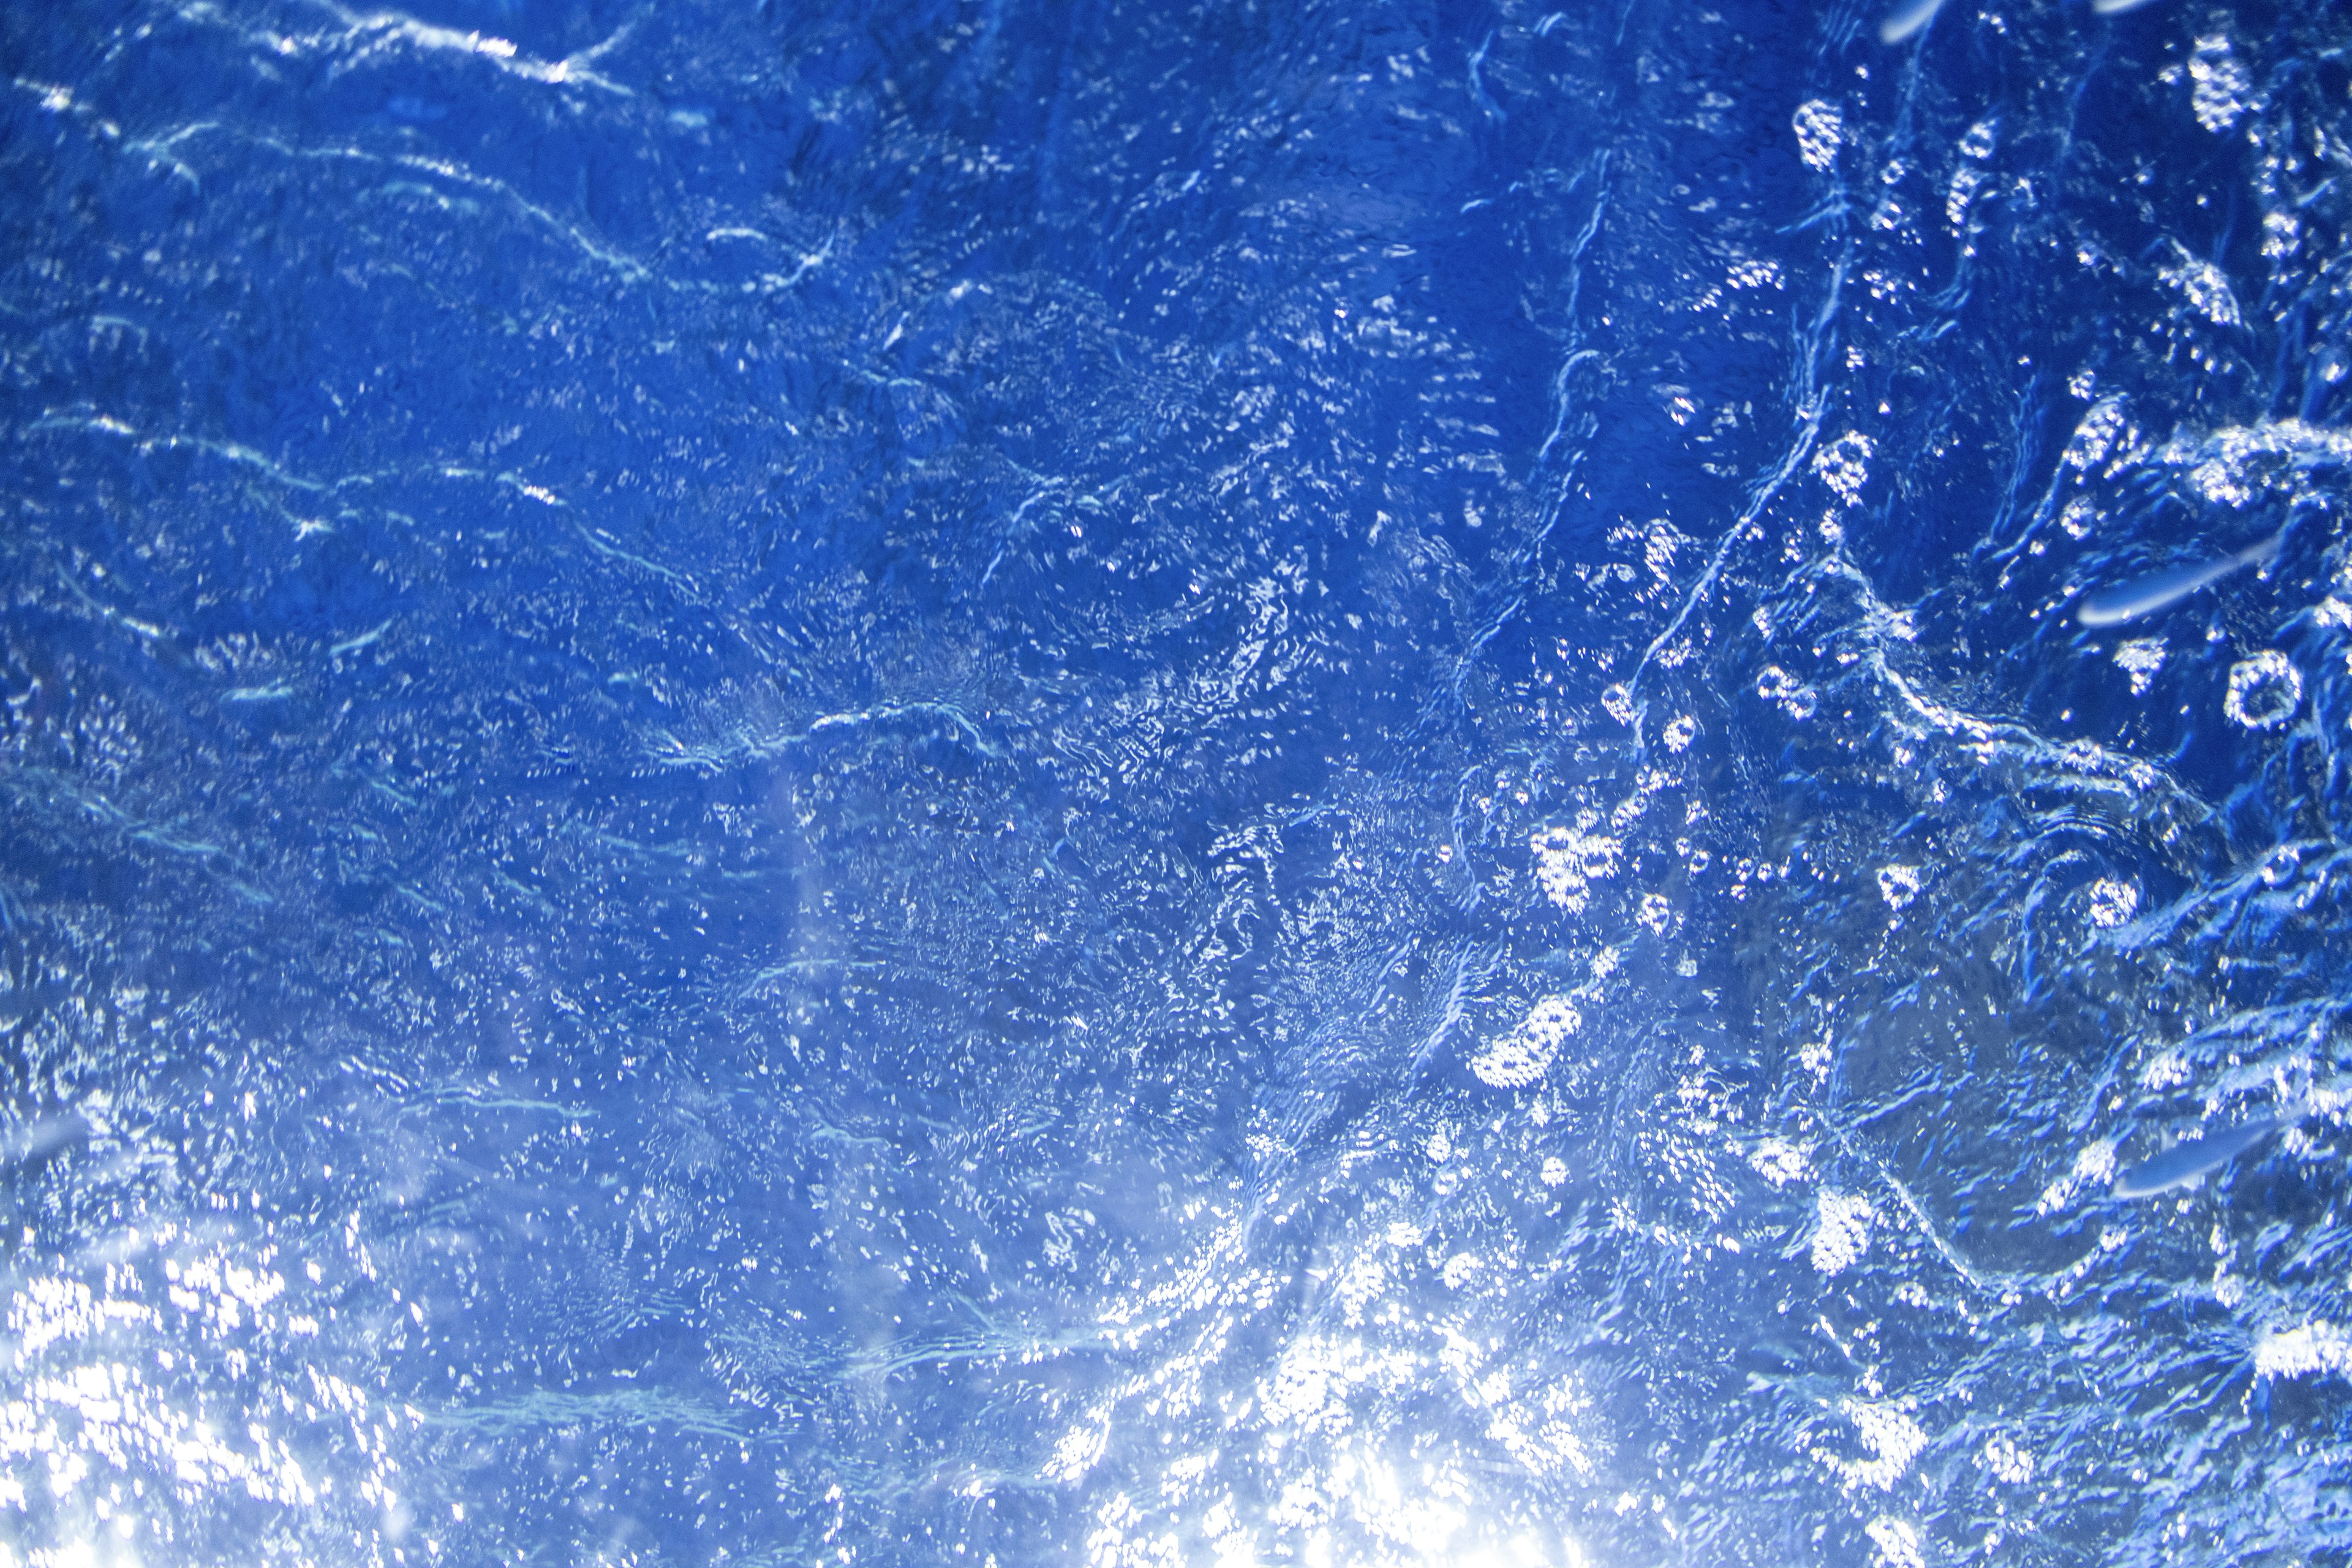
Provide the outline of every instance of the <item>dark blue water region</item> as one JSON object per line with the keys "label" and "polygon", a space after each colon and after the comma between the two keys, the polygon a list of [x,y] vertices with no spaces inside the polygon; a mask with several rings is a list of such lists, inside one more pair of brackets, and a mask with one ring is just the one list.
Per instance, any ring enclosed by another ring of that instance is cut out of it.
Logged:
{"label": "dark blue water region", "polygon": [[[435,4],[0,4],[0,1565],[127,1564],[2347,1564],[2346,912],[2352,23],[2341,5],[1947,5],[1893,44],[1874,5]],[[2147,580],[2242,552],[2242,568],[2167,598]]]}

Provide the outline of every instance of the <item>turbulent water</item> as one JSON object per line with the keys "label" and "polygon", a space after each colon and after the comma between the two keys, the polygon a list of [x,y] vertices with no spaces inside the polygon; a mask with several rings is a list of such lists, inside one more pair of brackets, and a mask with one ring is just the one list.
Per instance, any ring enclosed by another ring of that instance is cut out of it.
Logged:
{"label": "turbulent water", "polygon": [[[1911,35],[1860,5],[699,0],[680,5],[11,0],[0,35],[0,1564],[1547,1564],[2345,1563],[2352,1559],[2352,1132],[2347,717],[2352,715],[2352,16],[2341,4],[1948,5]],[[2244,567],[2118,625],[2084,625],[2085,596],[2245,551]]]}

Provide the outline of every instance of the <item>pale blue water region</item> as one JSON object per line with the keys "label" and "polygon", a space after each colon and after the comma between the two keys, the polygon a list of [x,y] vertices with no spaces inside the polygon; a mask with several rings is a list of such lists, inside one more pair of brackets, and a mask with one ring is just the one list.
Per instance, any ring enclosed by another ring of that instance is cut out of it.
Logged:
{"label": "pale blue water region", "polygon": [[2352,16],[2341,4],[1595,5],[466,0],[16,0],[0,22],[0,1565],[204,1564],[1537,1565],[2352,1563]]}

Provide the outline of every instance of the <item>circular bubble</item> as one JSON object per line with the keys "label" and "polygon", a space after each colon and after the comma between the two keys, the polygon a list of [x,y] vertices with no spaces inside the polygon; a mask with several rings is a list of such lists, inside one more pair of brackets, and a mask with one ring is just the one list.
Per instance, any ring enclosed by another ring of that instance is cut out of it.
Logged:
{"label": "circular bubble", "polygon": [[2302,693],[2302,677],[2284,655],[2277,650],[2265,650],[2234,665],[2229,672],[2224,712],[2234,721],[2251,728],[2268,729],[2284,724],[2298,709]]}

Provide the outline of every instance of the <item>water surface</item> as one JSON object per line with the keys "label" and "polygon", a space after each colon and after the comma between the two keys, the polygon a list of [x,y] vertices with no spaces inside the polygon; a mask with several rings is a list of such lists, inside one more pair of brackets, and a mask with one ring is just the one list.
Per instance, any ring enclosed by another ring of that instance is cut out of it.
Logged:
{"label": "water surface", "polygon": [[[784,4],[123,4],[0,6],[0,1563],[26,1563],[1686,1564],[2346,1562],[2345,881],[2351,22],[2339,5],[1947,6],[1897,47],[1861,5]],[[2083,627],[2082,596],[2285,529],[2280,557],[2123,626]],[[2308,1120],[2193,1189],[2120,1202],[2115,1173],[2292,1104]]]}

